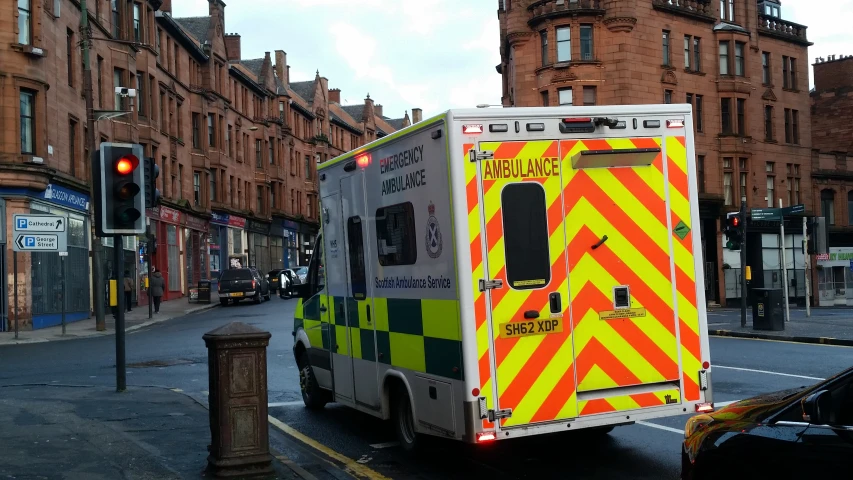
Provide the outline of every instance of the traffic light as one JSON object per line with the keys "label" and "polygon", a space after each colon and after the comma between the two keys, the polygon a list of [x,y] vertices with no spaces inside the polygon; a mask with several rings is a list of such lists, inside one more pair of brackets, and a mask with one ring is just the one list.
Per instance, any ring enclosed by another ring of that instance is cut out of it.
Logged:
{"label": "traffic light", "polygon": [[146,229],[144,214],[145,206],[145,193],[142,189],[143,183],[143,169],[139,159],[143,157],[143,147],[138,144],[110,143],[105,142],[101,144],[99,160],[94,163],[93,176],[95,188],[95,218],[97,235],[104,236],[145,233]]}
{"label": "traffic light", "polygon": [[727,238],[726,247],[730,250],[740,250],[743,239],[741,222],[742,222],[739,212],[727,213],[726,223],[724,231]]}
{"label": "traffic light", "polygon": [[159,167],[155,162],[155,158],[144,158],[144,179],[145,201],[145,208],[151,208],[156,207],[160,201],[160,191],[156,187],[156,181],[159,176],[160,171]]}

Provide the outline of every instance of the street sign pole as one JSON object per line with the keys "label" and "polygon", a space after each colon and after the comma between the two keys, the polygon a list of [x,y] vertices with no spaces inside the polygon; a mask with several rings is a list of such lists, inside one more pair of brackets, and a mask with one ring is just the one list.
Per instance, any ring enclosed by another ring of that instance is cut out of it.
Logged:
{"label": "street sign pole", "polygon": [[66,335],[66,281],[65,260],[65,256],[60,253],[60,257],[61,293],[62,298],[61,315],[62,335]]}
{"label": "street sign pole", "polygon": [[[785,242],[784,219],[784,214],[783,213],[780,221],[781,243],[781,249],[782,257],[781,262],[783,282],[783,296],[785,304],[785,322],[791,321],[790,320],[787,273],[786,249]],[[782,209],[783,200],[779,197],[779,208]]]}
{"label": "street sign pole", "polygon": [[19,333],[19,326],[18,303],[18,285],[17,252],[16,249],[13,253],[13,265],[14,301],[14,308],[15,330],[15,339],[18,339]]}
{"label": "street sign pole", "polygon": [[114,255],[113,268],[116,278],[116,297],[117,301],[116,324],[116,374],[117,392],[124,392],[126,388],[125,342],[125,298],[123,288],[123,243],[122,235],[114,235],[113,251]]}
{"label": "street sign pole", "polygon": [[808,250],[807,217],[802,217],[803,231],[803,241],[804,263],[805,300],[807,317],[810,317],[810,258]]}
{"label": "street sign pole", "polygon": [[740,249],[741,273],[741,327],[746,327],[746,310],[747,312],[746,303],[747,290],[746,273],[746,247],[747,243],[746,238],[746,227],[747,223],[746,214],[746,198],[742,197],[741,201],[740,216],[741,242]]}

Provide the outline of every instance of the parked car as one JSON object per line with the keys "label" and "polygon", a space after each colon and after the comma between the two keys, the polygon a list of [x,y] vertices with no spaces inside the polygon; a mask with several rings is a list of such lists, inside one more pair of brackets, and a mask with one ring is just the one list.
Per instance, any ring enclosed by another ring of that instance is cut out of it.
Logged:
{"label": "parked car", "polygon": [[307,282],[308,267],[301,266],[297,266],[292,268],[293,273],[297,276],[299,280],[296,284],[303,284]]}
{"label": "parked car", "polygon": [[682,480],[710,479],[801,478],[849,478],[853,469],[853,367],[829,379],[808,387],[802,387],[763,395],[734,403],[713,413],[696,415],[687,421],[682,451]]}
{"label": "parked car", "polygon": [[293,296],[292,288],[294,284],[294,279],[295,275],[292,270],[286,269],[281,270],[279,275],[280,279],[279,297],[283,299],[290,298]]}
{"label": "parked car", "polygon": [[274,269],[269,271],[267,275],[267,279],[270,286],[270,290],[271,294],[276,294],[279,290],[281,283],[280,275],[283,269]]}
{"label": "parked car", "polygon": [[264,300],[270,300],[270,291],[269,282],[264,278],[260,274],[255,268],[236,268],[224,270],[221,274],[218,285],[218,290],[220,297],[220,303],[224,306],[231,302],[236,303],[245,298],[252,298],[256,303],[260,303]]}

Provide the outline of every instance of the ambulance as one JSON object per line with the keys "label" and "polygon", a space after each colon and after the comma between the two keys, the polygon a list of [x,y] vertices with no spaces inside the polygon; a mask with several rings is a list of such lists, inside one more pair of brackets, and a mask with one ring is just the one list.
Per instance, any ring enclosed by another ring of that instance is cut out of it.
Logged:
{"label": "ambulance", "polygon": [[687,104],[451,110],[396,132],[318,166],[321,225],[305,284],[294,286],[298,300],[294,317],[294,351],[304,405],[318,409],[335,402],[392,422],[402,447],[412,451],[429,435],[476,444],[565,431],[609,432],[613,427],[651,419],[713,410],[692,111]]}

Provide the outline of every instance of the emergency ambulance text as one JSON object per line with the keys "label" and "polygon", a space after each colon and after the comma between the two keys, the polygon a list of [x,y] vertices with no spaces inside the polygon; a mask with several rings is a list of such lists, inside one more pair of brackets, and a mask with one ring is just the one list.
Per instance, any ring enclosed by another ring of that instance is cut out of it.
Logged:
{"label": "emergency ambulance text", "polygon": [[[382,180],[382,196],[397,193],[403,192],[412,188],[419,187],[426,185],[426,176],[425,169],[421,168],[388,178]],[[380,159],[380,174],[384,174],[396,171],[423,161],[423,144],[393,155]]]}
{"label": "emergency ambulance text", "polygon": [[375,288],[388,289],[449,289],[453,286],[450,278],[446,278],[442,276],[438,277],[427,276],[426,278],[404,277],[393,277],[375,278]]}
{"label": "emergency ambulance text", "polygon": [[423,145],[420,145],[393,155],[380,159],[380,174],[385,174],[423,161]]}
{"label": "emergency ambulance text", "polygon": [[558,158],[554,157],[550,158],[543,158],[523,160],[524,159],[498,159],[485,162],[483,176],[484,179],[488,180],[508,178],[531,178],[559,176],[559,167]]}

